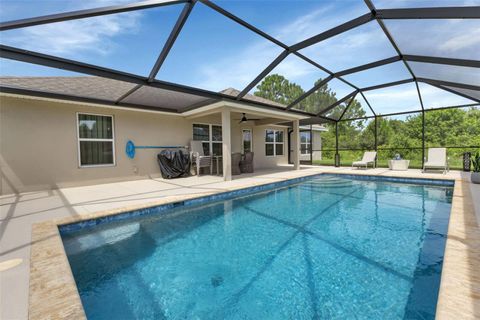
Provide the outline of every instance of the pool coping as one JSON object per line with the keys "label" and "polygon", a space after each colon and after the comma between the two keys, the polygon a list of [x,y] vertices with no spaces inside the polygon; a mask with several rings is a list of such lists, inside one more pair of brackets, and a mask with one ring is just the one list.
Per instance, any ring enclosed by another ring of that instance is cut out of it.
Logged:
{"label": "pool coping", "polygon": [[[251,186],[230,191],[222,191],[209,195],[202,195],[189,199],[171,202],[164,204],[138,209],[92,218],[83,218],[77,219],[73,222],[61,223],[57,225],[61,235],[70,233],[78,230],[116,221],[121,221],[138,217],[161,214],[166,211],[179,207],[189,207],[197,205],[208,204],[214,202],[227,200],[241,196],[245,196],[284,187],[287,187],[313,178],[317,176],[322,176],[329,175],[334,176],[339,174],[323,173],[308,175],[275,182],[271,182],[256,186]],[[341,174],[349,178],[366,181],[381,181],[422,185],[443,186],[454,187],[455,180],[443,179],[437,179],[419,178],[415,179],[409,178],[381,176]]]}
{"label": "pool coping", "polygon": [[[315,172],[298,172],[298,177],[278,178],[278,181],[247,182],[246,184],[234,185],[224,190],[211,191],[200,194],[192,194],[167,197],[158,201],[88,214],[78,217],[70,217],[34,224],[32,228],[32,238],[30,272],[29,307],[29,319],[86,319],[81,301],[63,245],[59,229],[66,226],[83,222],[87,224],[108,222],[123,214],[130,217],[129,212],[138,211],[148,214],[153,208],[162,207],[169,209],[179,205],[199,204],[223,199],[221,197],[232,197],[266,190],[296,183],[318,175],[327,174],[370,177],[377,179],[410,182],[414,179],[419,183],[427,181],[454,181],[454,187],[448,232],[436,315],[436,319],[447,319],[460,316],[464,319],[475,318],[477,312],[480,312],[480,276],[474,274],[474,263],[480,264],[480,231],[477,224],[468,182],[461,179],[449,179],[442,176],[431,176],[419,178],[418,176],[395,176],[371,174],[367,171],[360,171],[353,174],[335,171],[324,170]],[[458,306],[463,306],[460,311]]]}

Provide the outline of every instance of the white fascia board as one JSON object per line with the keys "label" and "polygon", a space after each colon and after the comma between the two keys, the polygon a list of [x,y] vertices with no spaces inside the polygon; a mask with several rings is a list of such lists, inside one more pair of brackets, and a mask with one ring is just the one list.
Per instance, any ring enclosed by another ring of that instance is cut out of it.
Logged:
{"label": "white fascia board", "polygon": [[306,119],[310,117],[307,115],[303,115],[299,114],[291,113],[287,111],[275,110],[259,107],[257,107],[239,102],[221,101],[208,105],[181,113],[184,116],[191,116],[200,113],[204,113],[212,110],[219,109],[223,107],[230,107],[232,111],[237,112],[247,112],[265,116],[273,117],[281,119],[290,120],[297,120]]}
{"label": "white fascia board", "polygon": [[43,97],[25,95],[8,93],[0,92],[0,96],[12,97],[22,99],[53,102],[66,104],[70,104],[84,106],[97,107],[102,108],[113,109],[123,111],[129,111],[149,113],[159,114],[171,116],[181,116],[181,114],[177,113],[144,109],[127,107],[96,103],[82,102],[64,99],[59,99]]}
{"label": "white fascia board", "polygon": [[286,111],[258,107],[240,102],[221,101],[217,102],[191,110],[180,113],[171,113],[169,112],[119,106],[97,103],[82,102],[64,99],[51,98],[25,95],[0,92],[0,96],[4,96],[25,99],[41,101],[46,101],[77,105],[88,106],[112,109],[159,114],[171,116],[177,116],[186,117],[204,113],[213,113],[211,111],[217,109],[219,113],[223,107],[230,107],[233,112],[248,112],[267,117],[273,117],[286,120],[294,120],[309,119],[308,115],[297,114]]}

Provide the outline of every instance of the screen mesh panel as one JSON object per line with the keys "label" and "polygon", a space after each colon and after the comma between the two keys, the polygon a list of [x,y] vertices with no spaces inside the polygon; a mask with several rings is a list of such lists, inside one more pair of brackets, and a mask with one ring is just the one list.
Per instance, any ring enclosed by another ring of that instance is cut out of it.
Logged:
{"label": "screen mesh panel", "polygon": [[301,50],[302,53],[323,66],[328,68],[332,71],[339,71],[394,56],[397,54],[382,30],[376,21],[372,21],[368,23],[335,36]]}
{"label": "screen mesh panel", "polygon": [[368,104],[360,93],[358,94],[357,94],[354,101],[349,108],[345,113],[342,119],[348,120],[349,119],[359,118],[366,117],[374,116]]}
{"label": "screen mesh panel", "polygon": [[[67,0],[60,1],[2,1],[2,10],[0,10],[0,21],[7,21],[21,19],[26,19],[39,16],[57,14],[64,12],[88,9],[90,9],[96,4],[89,1]],[[110,0],[106,1],[98,1],[96,7],[106,5],[116,5],[125,4],[125,0]],[[141,0],[129,0],[130,3],[143,1]]]}
{"label": "screen mesh panel", "polygon": [[419,87],[422,98],[422,101],[425,109],[431,109],[445,107],[462,105],[475,103],[475,101],[471,100],[450,92],[430,85],[425,83],[419,83]]}
{"label": "screen mesh panel", "polygon": [[[162,7],[102,16],[66,21],[34,26],[18,29],[2,31],[1,44],[83,62],[145,76],[149,74],[161,50],[173,27],[183,5],[171,5],[173,6]],[[37,1],[41,4],[45,1]]]}
{"label": "screen mesh panel", "polygon": [[282,48],[263,38],[204,5],[198,2],[195,6],[157,76],[158,79],[214,91],[220,91],[230,87],[242,90],[282,52]]}
{"label": "screen mesh panel", "polygon": [[356,90],[349,85],[337,79],[332,79],[324,85],[317,90],[311,94],[305,99],[292,107],[298,110],[302,110],[313,113],[318,113],[324,110],[339,100]]}
{"label": "screen mesh panel", "polygon": [[409,83],[401,85],[368,91],[363,94],[369,102],[376,114],[387,114],[399,112],[403,112],[421,110],[421,106],[417,90],[415,83]]}
{"label": "screen mesh panel", "polygon": [[[383,20],[399,48],[402,54],[452,58],[468,59],[479,60],[480,42],[478,39],[480,36],[480,21],[477,19],[416,19],[411,20]],[[444,2],[436,2],[443,4]]]}
{"label": "screen mesh panel", "polygon": [[461,66],[443,65],[427,63],[415,62],[411,62],[409,63],[415,75],[420,78],[425,78],[466,84],[480,86],[480,68],[465,67]]}
{"label": "screen mesh panel", "polygon": [[436,0],[372,0],[373,4],[378,8],[408,8],[433,7],[440,6],[444,7],[455,6],[469,6],[476,5],[480,4],[479,0],[440,0],[442,1]]}
{"label": "screen mesh panel", "polygon": [[325,113],[322,113],[322,115],[335,120],[339,120],[347,107],[352,99],[347,99],[346,101],[333,108]]}
{"label": "screen mesh panel", "polygon": [[399,61],[397,62],[378,67],[358,72],[344,76],[344,78],[358,87],[363,88],[382,84],[387,82],[391,82],[413,78],[405,66],[403,62]]}
{"label": "screen mesh panel", "polygon": [[286,58],[267,75],[256,87],[252,89],[250,93],[259,96],[288,105],[305,92],[313,87],[317,80],[326,78],[329,75],[313,65],[294,55],[292,53]]}
{"label": "screen mesh panel", "polygon": [[[280,40],[288,45],[292,45],[348,21],[358,17],[369,12],[368,8],[363,1],[351,0],[333,1],[331,2],[325,1],[244,1],[218,0],[215,3]],[[266,13],[275,19],[266,19]]]}
{"label": "screen mesh panel", "polygon": [[[416,82],[391,87],[391,82],[418,79],[425,109],[468,104],[480,101],[480,71],[478,67],[480,47],[480,20],[476,13],[480,7],[480,0],[371,0],[376,8],[369,8],[364,1],[351,0],[333,1],[234,1],[226,0],[177,2],[173,0],[154,1],[140,4],[133,1],[120,9],[111,10],[92,8],[92,2],[66,0],[20,3],[11,0],[3,3],[0,18],[3,22],[0,41],[3,45],[0,72],[0,84],[9,92],[47,96],[73,100],[130,104],[140,107],[180,111],[199,107],[214,101],[223,100],[254,103],[259,107],[294,107],[289,112],[301,110],[315,114],[327,110],[327,115],[333,118],[346,111],[342,119],[421,110]],[[369,64],[376,65],[401,58],[405,59],[413,74],[399,61],[341,76],[345,70]],[[156,78],[170,82],[169,91],[150,86],[153,66],[158,59]],[[329,109],[336,102],[359,90],[349,110],[344,109],[348,101]],[[103,5],[125,5],[124,0],[107,0]],[[323,79],[331,77],[330,81],[306,96]],[[383,17],[386,30],[374,19]],[[79,15],[69,10],[90,9]],[[38,15],[58,13],[54,19]],[[31,17],[30,22],[12,20]],[[298,57],[297,49],[308,58]],[[371,89],[384,84],[388,86],[380,89]],[[239,99],[239,92],[249,92]],[[405,10],[389,10],[393,8],[409,8]],[[88,76],[101,74],[103,78]],[[42,56],[35,53],[43,53],[52,56]]]}
{"label": "screen mesh panel", "polygon": [[451,90],[465,95],[469,97],[471,97],[475,99],[480,100],[480,90],[474,90],[466,89],[462,88],[445,86],[445,88],[447,88]]}

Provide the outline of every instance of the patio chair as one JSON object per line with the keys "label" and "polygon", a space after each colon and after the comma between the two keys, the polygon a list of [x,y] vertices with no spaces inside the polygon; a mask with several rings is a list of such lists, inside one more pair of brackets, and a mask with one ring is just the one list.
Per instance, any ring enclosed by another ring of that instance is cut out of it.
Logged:
{"label": "patio chair", "polygon": [[241,174],[240,165],[239,166],[242,157],[241,153],[232,153],[231,156],[231,169],[232,175],[239,175]]}
{"label": "patio chair", "polygon": [[253,161],[254,153],[252,152],[246,152],[244,156],[244,159],[240,161],[240,171],[243,173],[252,173],[254,172]]}
{"label": "patio chair", "polygon": [[372,164],[372,168],[375,168],[375,161],[377,154],[376,152],[372,151],[370,152],[365,152],[361,161],[356,161],[352,163],[352,170],[354,166],[355,167],[365,167],[365,169],[367,169],[369,164]]}
{"label": "patio chair", "polygon": [[446,148],[429,148],[428,151],[428,158],[424,159],[423,171],[421,172],[425,172],[427,169],[442,170],[445,175],[448,170],[449,172],[447,153]]}
{"label": "patio chair", "polygon": [[210,156],[205,156],[202,143],[201,141],[192,141],[194,140],[190,141],[190,147],[192,162],[196,167],[196,170],[197,176],[200,176],[200,169],[208,167],[210,171],[210,174],[212,174],[212,168],[213,164],[212,157]]}

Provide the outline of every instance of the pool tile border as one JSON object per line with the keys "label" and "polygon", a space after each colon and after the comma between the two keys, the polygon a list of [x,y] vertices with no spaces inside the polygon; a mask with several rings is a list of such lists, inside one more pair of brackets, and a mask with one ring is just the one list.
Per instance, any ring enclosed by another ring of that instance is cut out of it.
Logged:
{"label": "pool tile border", "polygon": [[64,234],[76,231],[84,228],[115,221],[120,221],[131,218],[149,215],[159,214],[175,208],[188,206],[203,205],[208,203],[232,199],[239,196],[244,196],[274,189],[284,187],[298,183],[322,174],[316,174],[314,175],[290,179],[278,182],[270,182],[266,184],[250,187],[243,188],[231,191],[225,191],[209,195],[198,196],[194,198],[163,204],[156,206],[152,206],[135,210],[122,212],[117,214],[109,215],[91,219],[65,224],[59,224],[58,226],[60,234]]}
{"label": "pool tile border", "polygon": [[413,179],[407,178],[365,175],[339,174],[321,173],[312,175],[275,182],[269,183],[262,185],[244,188],[232,191],[227,191],[211,195],[201,196],[197,198],[169,203],[161,205],[149,207],[131,211],[84,220],[67,224],[61,224],[58,226],[61,235],[73,232],[85,228],[89,228],[98,225],[115,221],[120,221],[142,216],[160,214],[175,208],[207,204],[213,202],[227,200],[235,198],[239,196],[245,196],[274,189],[286,187],[320,176],[340,176],[352,179],[366,181],[384,181],[398,183],[403,183],[425,185],[443,186],[454,187],[454,180],[442,179]]}
{"label": "pool tile border", "polygon": [[462,319],[473,319],[480,316],[480,274],[474,274],[475,266],[480,265],[480,231],[477,224],[468,182],[457,179],[445,179],[445,177],[431,176],[427,178],[374,175],[360,171],[354,174],[325,170],[314,172],[297,172],[297,177],[277,178],[277,182],[265,181],[257,183],[250,182],[233,186],[222,191],[209,191],[201,195],[195,194],[168,197],[159,201],[118,209],[102,211],[78,217],[71,217],[35,224],[32,229],[32,241],[30,274],[29,319],[86,319],[78,291],[64,249],[59,229],[63,232],[69,232],[90,225],[112,221],[119,217],[123,219],[132,217],[128,212],[137,211],[150,215],[153,207],[162,212],[177,206],[202,204],[248,194],[291,185],[322,174],[340,175],[363,180],[377,180],[409,183],[442,185],[451,186],[454,182],[454,189],[439,298],[437,305],[437,319],[450,319],[461,315]]}

